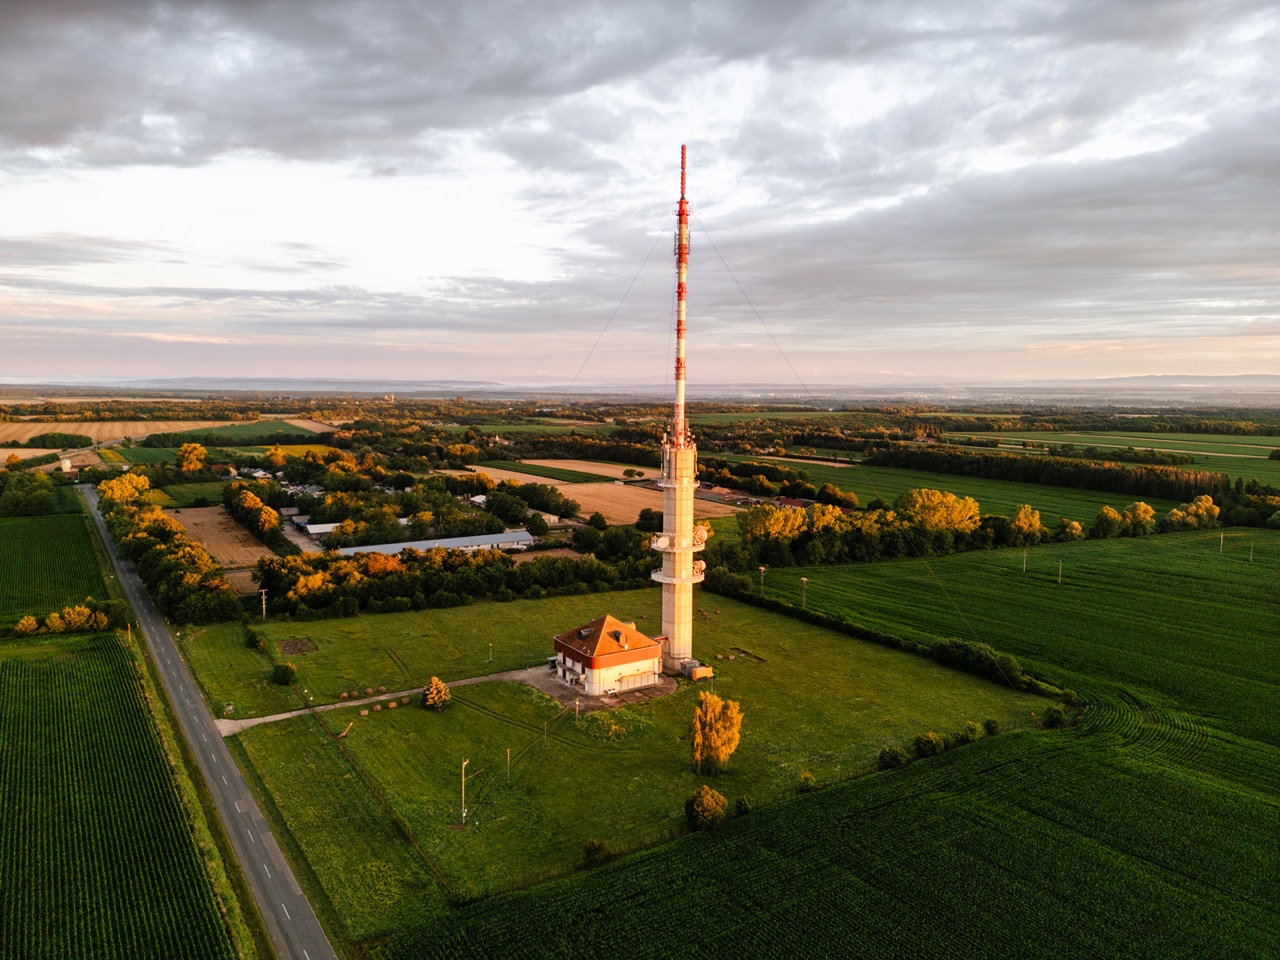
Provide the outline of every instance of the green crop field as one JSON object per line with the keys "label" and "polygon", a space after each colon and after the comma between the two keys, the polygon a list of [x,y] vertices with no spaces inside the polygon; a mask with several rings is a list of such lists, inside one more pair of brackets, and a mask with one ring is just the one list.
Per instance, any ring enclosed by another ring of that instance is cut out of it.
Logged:
{"label": "green crop field", "polygon": [[[1194,434],[1132,433],[1120,431],[1074,433],[1050,431],[1005,432],[976,434],[979,439],[1000,441],[1000,452],[1035,454],[1034,448],[1023,448],[1023,441],[1050,444],[1073,444],[1077,446],[1121,450],[1129,448],[1171,452],[1190,455],[1194,460],[1192,467],[1227,473],[1233,478],[1255,479],[1262,483],[1280,486],[1280,460],[1269,460],[1269,454],[1280,446],[1280,437],[1272,436],[1207,435]],[[962,443],[975,434],[956,434],[948,437],[949,442]]]}
{"label": "green crop field", "polygon": [[610,477],[578,470],[516,461],[487,461],[476,464],[477,471],[483,471],[488,468],[505,470],[567,483],[577,483],[590,482],[597,483],[607,481]]}
{"label": "green crop field", "polygon": [[94,551],[87,517],[80,514],[60,514],[48,516],[0,518],[0,629],[9,628],[24,615],[42,616],[89,597],[105,600],[108,596],[98,557]]}
{"label": "green crop field", "polygon": [[165,463],[176,463],[176,456],[177,448],[139,447],[122,447],[117,448],[122,457],[131,464],[138,465]]}
{"label": "green crop field", "polygon": [[4,960],[61,960],[68,957],[121,958],[230,958],[236,955],[145,700],[134,657],[113,635],[25,643],[7,642],[0,663],[0,740],[5,746],[0,772],[0,957]]}
{"label": "green crop field", "polygon": [[[1005,481],[887,467],[837,466],[791,461],[779,461],[784,465],[805,471],[817,486],[830,482],[846,491],[854,491],[863,507],[878,497],[890,502],[911,488],[941,489],[977,500],[984,514],[1011,515],[1020,504],[1029,504],[1040,512],[1044,524],[1052,528],[1060,518],[1067,517],[1088,524],[1102,507],[1109,505],[1121,510],[1134,500],[1132,495],[1100,492],[1063,487]],[[1172,501],[1156,498],[1142,498],[1161,515],[1179,504]],[[733,455],[723,458],[735,462],[753,458]]]}
{"label": "green crop field", "polygon": [[178,432],[200,435],[214,435],[220,437],[229,437],[246,444],[270,444],[313,435],[316,431],[278,420],[269,419],[265,420],[230,422]]}
{"label": "green crop field", "polygon": [[1170,697],[1234,733],[1280,747],[1280,647],[1274,640],[1280,624],[1280,531],[1252,529],[1164,534],[1142,538],[1044,545],[1026,552],[1013,549],[862,565],[776,569],[766,574],[766,591],[800,604],[800,576],[809,576],[805,600],[812,609],[836,612],[882,632],[927,642],[948,636],[982,640],[1056,676],[1067,686],[1080,687],[1103,677],[1150,695]]}
{"label": "green crop field", "polygon": [[165,506],[190,507],[197,505],[197,501],[204,501],[204,505],[214,505],[222,503],[222,494],[225,484],[220,481],[179,484],[172,484],[163,488],[163,492],[170,498],[171,503]]}

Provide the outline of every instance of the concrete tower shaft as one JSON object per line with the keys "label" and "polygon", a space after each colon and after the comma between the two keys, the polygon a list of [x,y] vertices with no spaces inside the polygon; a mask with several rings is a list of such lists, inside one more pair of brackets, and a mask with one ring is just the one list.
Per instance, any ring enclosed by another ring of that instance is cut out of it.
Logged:
{"label": "concrete tower shaft", "polygon": [[664,657],[664,670],[678,672],[682,663],[692,657],[693,585],[703,580],[704,563],[693,556],[705,546],[705,533],[693,523],[694,490],[697,486],[696,448],[688,428],[685,405],[686,284],[689,247],[688,204],[685,196],[686,180],[686,147],[681,147],[681,190],[677,211],[678,223],[675,241],[677,264],[677,309],[675,379],[676,393],[671,423],[662,445],[662,472],[659,484],[663,492],[663,533],[653,540],[652,547],[662,555],[662,568],[651,575],[663,585],[662,628],[667,640]]}

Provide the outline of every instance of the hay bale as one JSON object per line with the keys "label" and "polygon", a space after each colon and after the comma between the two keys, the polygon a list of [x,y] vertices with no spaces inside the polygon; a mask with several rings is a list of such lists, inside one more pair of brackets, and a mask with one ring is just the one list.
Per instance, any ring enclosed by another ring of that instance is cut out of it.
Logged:
{"label": "hay bale", "polygon": [[349,699],[349,694],[346,692],[342,692],[340,695],[340,700],[345,701]]}
{"label": "hay bale", "polygon": [[384,685],[380,685],[378,688],[378,692],[381,693],[386,693],[388,688]]}
{"label": "hay bale", "polygon": [[374,712],[379,712],[383,709],[381,704],[375,704],[372,708]]}
{"label": "hay bale", "polygon": [[359,712],[361,717],[365,717],[369,716],[369,709],[363,709]]}
{"label": "hay bale", "polygon": [[392,700],[386,705],[389,710],[395,709],[400,705],[396,700]]}
{"label": "hay bale", "polygon": [[372,696],[375,690],[371,687],[367,687],[364,692],[366,696]]}

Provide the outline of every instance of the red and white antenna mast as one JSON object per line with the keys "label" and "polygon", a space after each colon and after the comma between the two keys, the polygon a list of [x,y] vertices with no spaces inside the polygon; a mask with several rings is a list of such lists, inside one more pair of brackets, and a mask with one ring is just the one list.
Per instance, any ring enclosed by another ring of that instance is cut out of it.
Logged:
{"label": "red and white antenna mast", "polygon": [[680,196],[677,209],[678,225],[675,240],[677,263],[677,313],[676,336],[675,379],[676,390],[671,433],[671,444],[678,449],[684,449],[689,443],[688,428],[685,415],[686,337],[686,287],[689,243],[688,204],[686,198],[686,145],[681,145]]}

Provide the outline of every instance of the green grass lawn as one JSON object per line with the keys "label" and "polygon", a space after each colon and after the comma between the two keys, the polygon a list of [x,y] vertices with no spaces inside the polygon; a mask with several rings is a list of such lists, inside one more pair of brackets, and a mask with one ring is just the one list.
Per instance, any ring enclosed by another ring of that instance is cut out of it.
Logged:
{"label": "green grass lawn", "polygon": [[[357,707],[327,713],[324,722],[335,733],[355,723],[343,745],[426,851],[422,867],[443,878],[439,896],[470,897],[575,868],[586,840],[598,837],[617,850],[660,841],[681,830],[684,801],[703,780],[689,769],[688,725],[699,689],[739,700],[746,715],[742,743],[716,788],[759,805],[792,795],[802,772],[824,784],[867,772],[881,748],[929,729],[948,731],[994,716],[1005,727],[1026,725],[1045,701],[906,655],[708,594],[696,628],[696,652],[717,667],[714,684],[682,684],[676,694],[639,706],[577,718],[543,695],[519,684],[486,683],[455,688],[451,708],[438,715],[413,705],[359,717]],[[540,661],[549,654],[551,634],[608,610],[643,624],[657,624],[659,593],[655,590],[452,609],[434,614],[402,614],[306,624],[318,652],[293,657],[301,683],[315,691],[318,678],[341,677],[355,687],[352,664],[365,663],[359,685],[420,686],[434,673],[447,678],[486,670],[487,638],[505,631],[510,638],[494,648],[493,670]],[[311,826],[292,835],[330,899],[339,904],[358,864],[335,851],[365,849],[360,827],[325,820],[305,808],[328,796],[319,788],[297,791],[316,767],[313,720],[251,728],[238,736],[267,788],[293,794],[286,820]],[[381,931],[402,907],[389,907],[381,920],[367,916],[368,904],[357,917],[336,907],[352,930]],[[459,775],[462,760],[468,759],[470,828],[457,832]],[[408,872],[392,883],[397,889],[416,882]],[[510,781],[506,777],[506,749],[514,756]],[[273,640],[289,631],[270,625]]]}
{"label": "green grass lawn", "polygon": [[222,494],[225,484],[219,480],[207,482],[172,484],[163,488],[164,493],[168,495],[173,504],[165,504],[180,507],[189,507],[196,506],[198,501],[204,500],[203,505],[216,505],[222,503]]}

